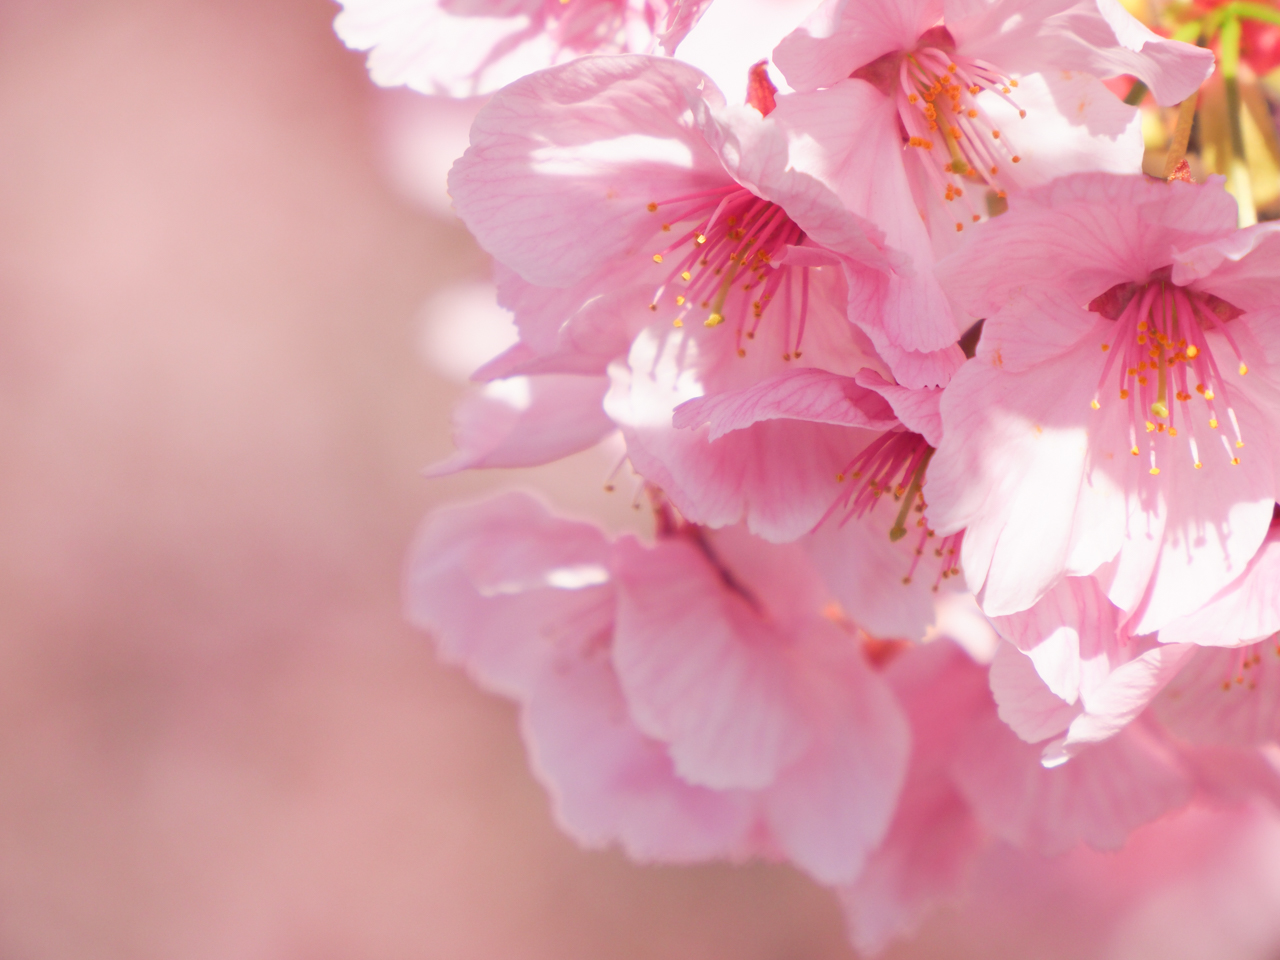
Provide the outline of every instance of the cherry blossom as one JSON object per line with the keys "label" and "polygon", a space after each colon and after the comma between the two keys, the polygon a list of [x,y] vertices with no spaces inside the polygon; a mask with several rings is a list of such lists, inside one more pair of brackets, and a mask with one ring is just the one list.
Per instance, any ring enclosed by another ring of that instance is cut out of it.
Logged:
{"label": "cherry blossom", "polygon": [[370,50],[369,69],[374,81],[385,86],[405,85],[424,93],[464,97],[491,93],[524,75],[590,53],[650,52],[659,45],[670,55],[710,4],[710,0],[463,0],[342,0],[343,9],[334,23],[338,35],[353,49]]}
{"label": "cherry blossom", "polygon": [[1161,103],[1175,103],[1192,93],[1214,67],[1211,52],[1157,37],[1127,14],[1115,0],[969,2],[930,0],[827,0],[804,25],[778,45],[774,59],[798,94],[780,99],[775,121],[792,132],[792,163],[831,186],[849,209],[879,225],[891,245],[914,258],[915,273],[894,275],[888,309],[868,312],[861,321],[900,380],[911,386],[943,384],[919,369],[924,357],[952,345],[973,318],[955,314],[931,272],[935,254],[954,249],[966,229],[1002,208],[1008,194],[1077,171],[1139,172],[1143,150],[1136,111],[1111,95],[1098,79],[1124,72],[1142,77]]}
{"label": "cherry blossom", "polygon": [[1127,636],[1147,635],[1196,610],[1242,573],[1268,533],[1277,494],[1275,423],[1280,412],[1275,352],[1277,288],[1273,263],[1280,243],[1269,225],[1236,231],[1234,203],[1217,182],[1203,186],[1096,174],[1071,176],[1021,196],[942,268],[950,290],[968,308],[988,315],[976,356],[954,377],[942,400],[943,438],[924,487],[939,532],[966,529],[961,566],[988,614],[1002,616],[1028,610],[1066,577],[1093,576],[1120,612],[1120,625]]}

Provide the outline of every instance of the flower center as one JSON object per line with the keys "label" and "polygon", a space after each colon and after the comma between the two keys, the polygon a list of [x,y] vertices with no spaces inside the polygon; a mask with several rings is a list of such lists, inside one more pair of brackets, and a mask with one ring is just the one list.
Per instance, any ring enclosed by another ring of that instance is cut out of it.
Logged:
{"label": "flower center", "polygon": [[945,200],[961,208],[956,218],[956,231],[962,231],[966,220],[977,222],[987,213],[985,197],[981,208],[974,201],[969,188],[987,186],[999,200],[1005,198],[1009,164],[1018,164],[1022,158],[1007,135],[998,128],[977,99],[985,91],[991,91],[1018,111],[1020,118],[1027,115],[1010,96],[1019,83],[989,63],[941,48],[952,44],[945,28],[936,28],[923,35],[918,49],[901,55],[896,86],[897,109],[907,136],[907,145],[921,152],[926,173]]}
{"label": "flower center", "polygon": [[775,266],[773,260],[784,247],[799,245],[806,235],[777,204],[759,198],[737,184],[650,204],[646,208],[653,213],[665,208],[664,233],[680,227],[679,237],[652,259],[659,264],[676,262],[653,296],[650,309],[656,311],[670,302],[678,312],[672,323],[680,328],[691,311],[706,311],[704,326],[713,328],[731,320],[738,356],[745,356],[744,340],[754,340],[766,310],[776,298],[784,301],[783,360],[799,358],[808,308],[809,284],[808,267],[799,268],[799,310],[792,314],[793,270],[784,264]]}
{"label": "flower center", "polygon": [[[931,540],[936,538],[935,532],[928,526],[922,490],[927,465],[935,451],[920,434],[900,428],[883,433],[859,453],[837,477],[838,483],[850,479],[856,481],[837,502],[848,511],[844,522],[853,517],[862,517],[888,496],[899,506],[894,522],[889,531],[889,540],[896,542],[905,538],[913,529],[919,537],[909,569],[903,579],[904,585],[911,582]],[[956,560],[963,533],[942,538],[932,549],[933,557],[941,563],[933,588],[936,593],[940,582],[960,573]],[[919,515],[909,524],[913,513]]]}
{"label": "flower center", "polygon": [[1219,331],[1233,350],[1241,377],[1249,371],[1226,324],[1244,311],[1214,296],[1170,283],[1169,269],[1165,267],[1144,284],[1119,284],[1093,300],[1088,309],[1116,321],[1116,328],[1101,349],[1108,354],[1091,407],[1099,410],[1103,392],[1118,367],[1118,397],[1129,406],[1131,455],[1140,456],[1139,436],[1145,435],[1151,475],[1158,475],[1157,439],[1178,437],[1181,423],[1196,470],[1203,466],[1192,426],[1195,412],[1190,404],[1198,398],[1204,404],[1209,428],[1219,430],[1219,405],[1225,412],[1234,435],[1234,447],[1225,435],[1218,434],[1231,465],[1241,463],[1237,451],[1245,445],[1222,373],[1210,347],[1207,332]]}

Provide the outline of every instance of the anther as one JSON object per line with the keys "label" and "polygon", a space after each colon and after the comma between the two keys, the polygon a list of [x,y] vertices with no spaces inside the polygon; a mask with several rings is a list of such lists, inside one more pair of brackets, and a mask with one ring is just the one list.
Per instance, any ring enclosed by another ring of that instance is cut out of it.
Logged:
{"label": "anther", "polygon": [[662,254],[656,254],[652,257],[654,262],[660,264],[663,262],[663,258]]}

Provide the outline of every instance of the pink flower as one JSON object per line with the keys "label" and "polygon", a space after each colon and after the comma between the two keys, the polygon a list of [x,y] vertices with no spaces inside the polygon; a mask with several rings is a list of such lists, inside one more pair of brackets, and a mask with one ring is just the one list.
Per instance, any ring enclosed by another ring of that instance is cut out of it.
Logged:
{"label": "pink flower", "polygon": [[769,546],[740,530],[709,531],[683,524],[661,509],[658,542],[648,548],[628,536],[612,544],[589,525],[555,519],[526,495],[509,494],[486,503],[440,511],[425,526],[410,557],[407,591],[411,618],[436,633],[442,657],[465,666],[479,682],[522,703],[523,726],[536,771],[553,795],[558,819],[568,832],[589,846],[618,842],[636,859],[682,861],[761,854],[784,855],[825,883],[843,882],[857,875],[868,852],[884,836],[901,786],[909,744],[906,725],[889,689],[864,659],[857,634],[847,633],[823,612],[830,600],[799,548]]}
{"label": "pink flower", "polygon": [[711,0],[445,0],[340,0],[344,8],[334,23],[339,37],[352,49],[371,50],[368,67],[375,82],[384,86],[405,85],[424,93],[464,97],[490,93],[527,74],[590,53],[650,52],[659,42],[670,55],[706,9]]}
{"label": "pink flower", "polygon": [[[1086,745],[1111,738],[1151,707],[1173,737],[1221,745],[1253,746],[1280,739],[1280,671],[1277,667],[1278,589],[1274,568],[1280,557],[1280,530],[1274,523],[1266,541],[1241,575],[1198,610],[1167,625],[1157,636],[1130,637],[1123,628],[1123,617],[1093,577],[1066,577],[1027,612],[994,618],[995,625],[1027,658],[1012,656],[1006,646],[992,668],[992,685],[1004,720],[1023,738],[1032,743],[1058,737],[1043,748],[1046,762],[1060,762]],[[1223,648],[1198,651],[1194,644]]]}
{"label": "pink flower", "polygon": [[1028,610],[1068,577],[1094,577],[1120,612],[1117,626],[1126,637],[1147,635],[1196,610],[1243,573],[1268,532],[1277,495],[1280,392],[1277,260],[1280,240],[1270,225],[1236,231],[1234,202],[1217,183],[1203,186],[1092,174],[1066,178],[1013,199],[1009,213],[988,224],[941,271],[950,291],[967,309],[987,317],[975,359],[964,365],[942,400],[943,440],[929,468],[925,491],[939,533],[965,529],[961,566],[988,614],[1000,616]]}
{"label": "pink flower", "polygon": [[[727,108],[705,76],[684,64],[645,56],[582,60],[524,79],[497,95],[476,120],[472,147],[454,168],[451,183],[457,208],[478,238],[504,264],[499,296],[514,311],[522,342],[478,373],[483,377],[562,373],[593,375],[608,367],[612,385],[604,406],[625,436],[632,467],[664,490],[688,519],[714,527],[746,522],[751,532],[779,542],[810,531],[838,495],[836,476],[859,452],[858,435],[848,427],[884,428],[894,423],[889,403],[851,379],[862,367],[885,367],[848,318],[851,283],[871,297],[895,262],[871,231],[818,182],[785,167],[785,152],[773,126],[754,107]],[[672,430],[672,412],[684,399],[734,394],[759,387],[749,410],[726,411],[727,420],[702,432]],[[592,423],[586,410],[574,423]]]}
{"label": "pink flower", "polygon": [[1077,170],[1139,171],[1143,150],[1136,109],[1117,101],[1096,78],[1132,72],[1148,83],[1161,103],[1176,102],[1191,94],[1214,67],[1212,53],[1155,36],[1111,0],[966,2],[933,0],[827,0],[803,26],[779,44],[774,59],[798,94],[780,99],[774,121],[790,133],[793,165],[832,186],[849,209],[884,229],[888,244],[912,256],[917,270],[892,276],[888,306],[861,321],[901,382],[914,386],[946,382],[924,380],[913,368],[924,356],[952,345],[971,319],[955,316],[932,274],[934,255],[956,247],[966,229],[1000,207],[1007,194]]}

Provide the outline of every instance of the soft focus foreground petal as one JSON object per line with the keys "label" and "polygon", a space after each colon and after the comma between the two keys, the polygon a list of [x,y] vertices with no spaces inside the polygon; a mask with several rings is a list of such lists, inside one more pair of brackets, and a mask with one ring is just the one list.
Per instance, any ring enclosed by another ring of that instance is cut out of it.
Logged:
{"label": "soft focus foreground petal", "polygon": [[454,442],[458,449],[452,457],[428,470],[428,475],[438,476],[474,468],[505,468],[531,466],[551,462],[594,445],[616,428],[603,411],[602,403],[609,381],[603,376],[544,375],[491,381],[482,391],[469,395],[456,406],[452,415]]}
{"label": "soft focus foreground petal", "polygon": [[1097,849],[1120,849],[1131,830],[1187,803],[1190,785],[1171,754],[1146,736],[1130,729],[1109,741],[1093,747],[1064,764],[1049,769],[1041,765],[1039,748],[1023,742],[1001,722],[994,709],[987,719],[973,725],[955,754],[952,773],[978,818],[992,834],[1023,848],[1047,854],[1061,853],[1082,842]]}
{"label": "soft focus foreground petal", "polygon": [[1273,524],[1263,545],[1249,562],[1244,573],[1198,610],[1167,625],[1160,632],[1161,642],[1179,643],[1188,642],[1203,645],[1228,647],[1258,641],[1280,631],[1280,528]]}
{"label": "soft focus foreground petal", "polygon": [[967,22],[949,22],[961,52],[997,63],[1015,76],[1040,70],[1079,71],[1101,79],[1126,74],[1141,78],[1161,105],[1174,105],[1194,93],[1215,68],[1211,51],[1156,35],[1125,10],[1117,0],[1082,0],[1073,4],[1054,0],[1034,4],[1016,0],[990,5],[985,13]]}
{"label": "soft focus foreground petal", "polygon": [[848,883],[860,874],[869,853],[883,840],[891,822],[906,773],[910,748],[910,731],[903,713],[881,676],[871,671],[848,636],[822,620],[800,637],[794,655],[802,674],[813,732],[813,746],[799,762],[788,768],[762,798],[771,830],[792,861],[824,884]]}
{"label": "soft focus foreground petal", "polygon": [[443,508],[427,518],[410,551],[405,571],[405,602],[408,619],[435,636],[441,659],[463,666],[481,686],[517,699],[526,696],[540,667],[560,649],[578,647],[612,622],[614,600],[608,572],[609,546],[602,533],[592,525],[557,519],[527,493],[509,493],[476,504]]}
{"label": "soft focus foreground petal", "polygon": [[[342,0],[343,10],[335,20],[335,31],[350,49],[369,50],[368,68],[373,81],[382,86],[406,85],[422,93],[462,97],[475,96],[495,90],[519,76],[551,64],[555,49],[548,37],[521,35],[526,22],[519,7],[505,11],[495,4],[491,16],[453,16],[439,4],[428,0]],[[493,58],[494,52],[505,46],[511,47],[509,56]]]}
{"label": "soft focus foreground petal", "polygon": [[902,163],[902,140],[895,102],[864,80],[843,80],[824,91],[783,96],[769,119],[785,131],[790,141],[790,161],[796,169],[821,181],[834,191],[849,210],[883,229],[887,246],[909,257],[910,268],[878,277],[874,291],[850,290],[850,319],[869,330],[882,330],[887,339],[903,350],[925,352],[943,349],[955,343],[959,335],[950,305],[933,274],[933,248]]}
{"label": "soft focus foreground petal", "polygon": [[[633,716],[641,728],[665,741],[683,779],[710,786],[764,789],[761,798],[773,836],[790,858],[823,882],[844,882],[858,873],[865,853],[883,837],[905,772],[908,736],[905,722],[884,682],[867,668],[854,641],[812,610],[806,617],[760,588],[773,573],[769,591],[808,569],[799,548],[742,544],[742,532],[664,541],[649,551],[629,539],[618,543],[615,564],[619,587],[618,628],[613,657]],[[741,568],[735,563],[744,547],[752,554]],[[773,571],[760,568],[762,549],[774,566]]]}
{"label": "soft focus foreground petal", "polygon": [[846,78],[858,68],[891,51],[911,48],[920,34],[934,24],[942,13],[942,0],[825,0],[809,18],[774,49],[773,60],[793,89],[803,91],[830,86]]}
{"label": "soft focus foreground petal", "polygon": [[678,777],[663,745],[645,737],[632,723],[605,648],[586,656],[557,661],[542,672],[529,697],[521,722],[535,773],[551,794],[557,822],[570,836],[584,845],[597,848],[617,841],[631,858],[643,862],[690,862],[722,857],[739,858],[751,852],[746,841],[755,815],[751,796],[739,791],[716,791],[688,784]]}
{"label": "soft focus foreground petal", "polygon": [[664,22],[660,26],[661,31],[659,38],[664,52],[669,55],[673,54],[681,42],[711,5],[712,0],[672,0]]}
{"label": "soft focus foreground petal", "polygon": [[1263,642],[1236,649],[1201,649],[1193,656],[1153,703],[1153,713],[1176,736],[1195,743],[1253,746],[1280,741],[1280,641],[1273,637]]}
{"label": "soft focus foreground petal", "polygon": [[803,702],[791,665],[786,625],[769,622],[754,596],[729,584],[731,575],[706,541],[664,540],[648,550],[630,538],[617,543],[614,564],[619,593],[614,662],[637,726],[649,735],[668,743],[678,773],[687,781],[719,789],[737,788],[760,789],[773,783],[783,767],[796,761],[810,746],[811,736]]}
{"label": "soft focus foreground petal", "polygon": [[913,750],[910,768],[889,834],[868,861],[860,878],[838,890],[853,942],[859,951],[873,955],[885,949],[893,940],[914,933],[931,908],[956,894],[983,842],[982,832],[948,773],[952,752],[967,722],[988,710],[984,671],[946,638],[906,651],[891,662],[885,674],[910,719]]}
{"label": "soft focus foreground petal", "polygon": [[683,403],[674,410],[673,425],[678,429],[695,429],[705,424],[709,427],[708,439],[714,441],[728,433],[768,420],[787,419],[879,430],[885,430],[896,426],[897,420],[892,409],[878,393],[861,386],[854,379],[814,368],[784,372],[743,390],[701,397]]}
{"label": "soft focus foreground petal", "polygon": [[483,247],[533,284],[565,287],[622,258],[644,259],[644,245],[662,226],[647,204],[733,183],[699,131],[707,107],[723,105],[723,98],[699,70],[677,61],[639,55],[585,58],[520,79],[495,96],[478,115],[472,130],[471,146],[450,172],[450,192],[458,213]]}
{"label": "soft focus foreground petal", "polygon": [[1012,643],[1002,643],[990,667],[989,680],[999,717],[1020,738],[1028,743],[1038,743],[1064,732],[1082,709],[1081,705],[1069,703],[1052,692],[1037,672],[1031,658],[1020,651]]}
{"label": "soft focus foreground petal", "polygon": [[776,542],[790,541],[813,529],[839,495],[838,475],[865,443],[870,434],[856,429],[791,420],[767,420],[709,442],[707,426],[689,431],[672,427],[672,411],[681,403],[702,395],[696,367],[696,343],[685,336],[647,332],[636,340],[627,364],[616,363],[609,368],[612,384],[604,408],[622,430],[634,469],[666,492],[683,517],[714,528],[744,521],[752,532]]}

